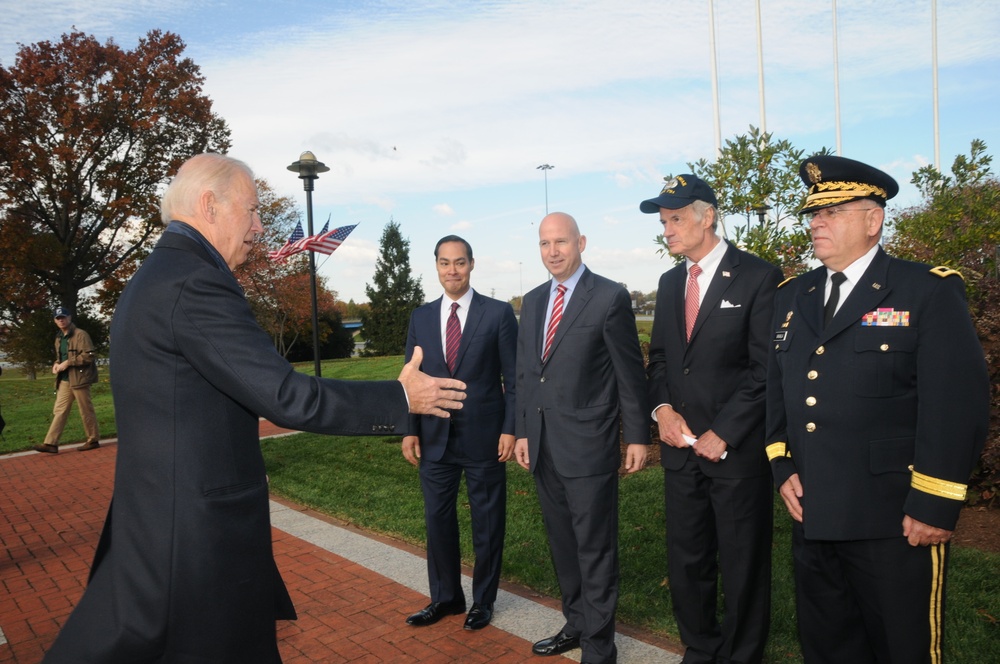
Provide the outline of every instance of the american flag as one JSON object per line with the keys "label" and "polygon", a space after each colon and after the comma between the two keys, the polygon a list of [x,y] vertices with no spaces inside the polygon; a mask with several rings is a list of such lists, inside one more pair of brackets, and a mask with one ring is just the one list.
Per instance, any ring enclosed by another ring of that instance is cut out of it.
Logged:
{"label": "american flag", "polygon": [[275,251],[271,251],[268,255],[271,260],[281,261],[297,252],[292,250],[293,245],[303,239],[304,233],[300,221],[296,226],[288,240],[281,248]]}
{"label": "american flag", "polygon": [[306,248],[315,252],[329,255],[333,253],[356,227],[356,224],[348,226],[336,228],[328,232],[323,232],[308,239]]}

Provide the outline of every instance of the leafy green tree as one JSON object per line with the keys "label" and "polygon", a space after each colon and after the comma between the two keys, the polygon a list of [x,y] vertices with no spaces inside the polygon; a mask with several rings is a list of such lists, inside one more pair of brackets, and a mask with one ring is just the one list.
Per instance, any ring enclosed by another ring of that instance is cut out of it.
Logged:
{"label": "leafy green tree", "polygon": [[153,30],[131,51],[124,50],[111,40],[103,44],[79,31],[63,35],[60,41],[20,46],[13,67],[0,67],[0,299],[0,323],[13,328],[13,338],[27,338],[16,329],[42,310],[48,316],[53,304],[60,303],[75,311],[82,309],[79,293],[131,268],[161,229],[158,208],[160,188],[185,159],[198,152],[228,150],[230,133],[223,119],[213,113],[211,99],[202,92],[203,77],[192,60],[180,57],[186,45],[176,34]]}
{"label": "leafy green tree", "polygon": [[[725,219],[739,216],[744,221],[735,228],[734,244],[782,268],[787,277],[805,271],[811,252],[808,225],[795,214],[805,198],[798,169],[805,154],[803,150],[794,148],[788,140],[775,140],[771,133],[763,133],[751,125],[748,133],[726,141],[717,160],[710,162],[704,158],[688,165],[691,172],[706,181],[714,190],[718,199],[720,216]],[[661,235],[655,239],[665,253],[667,248]],[[824,148],[818,152],[825,155],[829,151]]]}
{"label": "leafy green tree", "polygon": [[[983,141],[973,140],[968,155],[959,155],[953,162],[950,175],[944,175],[929,165],[918,170],[912,180],[924,197],[921,203],[898,214],[887,230],[886,247],[893,255],[934,265],[944,265],[960,271],[965,279],[970,311],[986,356],[992,385],[1000,385],[1000,280],[998,276],[998,259],[1000,255],[1000,180],[989,170],[992,160]],[[989,438],[973,477],[969,502],[994,502],[1000,494],[1000,391],[993,389]]]}
{"label": "leafy green tree", "polygon": [[372,285],[366,284],[365,291],[369,301],[369,310],[361,312],[363,334],[366,340],[365,356],[404,354],[409,318],[412,310],[423,303],[424,295],[420,280],[412,277],[409,259],[409,240],[402,237],[398,223],[391,221],[386,225],[380,240],[380,255],[377,261]]}

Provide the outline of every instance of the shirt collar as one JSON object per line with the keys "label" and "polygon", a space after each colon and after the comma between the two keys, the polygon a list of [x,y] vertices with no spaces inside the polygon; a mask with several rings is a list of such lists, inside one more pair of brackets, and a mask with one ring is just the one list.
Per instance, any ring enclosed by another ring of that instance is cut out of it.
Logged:
{"label": "shirt collar", "polygon": [[581,263],[577,270],[567,279],[563,282],[558,282],[555,278],[550,279],[550,293],[555,293],[557,288],[560,284],[566,287],[567,294],[563,296],[565,297],[572,293],[575,289],[583,274],[586,269],[585,265]]}
{"label": "shirt collar", "polygon": [[446,310],[450,313],[451,304],[456,301],[459,305],[459,310],[468,311],[472,301],[474,292],[474,289],[470,287],[459,299],[453,300],[446,294],[442,294],[442,302],[441,304],[442,310]]}
{"label": "shirt collar", "polygon": [[[714,272],[729,247],[723,238],[719,238],[719,240],[714,248],[697,263],[702,269],[703,274],[708,273],[714,273]],[[695,263],[689,259],[686,259],[687,269],[690,273],[690,269]]]}
{"label": "shirt collar", "polygon": [[[872,248],[842,271],[849,283],[854,284],[859,283],[863,275],[870,265],[878,251],[880,245],[877,242]],[[827,268],[827,280],[835,272]]]}

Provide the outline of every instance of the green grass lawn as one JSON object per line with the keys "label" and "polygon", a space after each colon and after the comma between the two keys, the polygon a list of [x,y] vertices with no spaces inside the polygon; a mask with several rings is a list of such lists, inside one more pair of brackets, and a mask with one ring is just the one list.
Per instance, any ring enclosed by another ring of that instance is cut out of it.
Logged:
{"label": "green grass lawn", "polygon": [[[398,438],[344,437],[301,434],[261,441],[273,492],[358,526],[420,546],[424,544],[423,509],[417,470],[402,458]],[[677,639],[666,578],[662,486],[663,472],[655,466],[621,479],[620,538],[621,583],[619,621]],[[1000,555],[954,546],[949,576],[945,660],[958,664],[1000,661]],[[558,593],[533,482],[527,472],[512,462],[508,464],[508,521],[503,578],[555,597]],[[49,377],[29,382],[10,369],[0,377],[0,406],[8,423],[1,451],[24,450],[44,439],[54,400]],[[772,595],[772,626],[766,662],[801,662],[796,635],[790,553],[790,521],[776,500]],[[400,357],[327,361],[322,364],[324,377],[359,379],[395,379],[403,362]],[[106,367],[102,367],[101,382],[92,389],[103,436],[114,436],[114,420]],[[463,557],[470,565],[473,561],[468,508],[462,488],[460,507]],[[63,442],[84,440],[78,415],[72,413]],[[312,362],[297,367],[305,373],[312,373]]]}

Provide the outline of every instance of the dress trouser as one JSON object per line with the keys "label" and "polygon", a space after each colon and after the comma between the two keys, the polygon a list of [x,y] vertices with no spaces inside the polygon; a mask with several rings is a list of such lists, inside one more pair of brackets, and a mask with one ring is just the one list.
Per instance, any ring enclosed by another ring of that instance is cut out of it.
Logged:
{"label": "dress trouser", "polygon": [[427,561],[431,600],[435,602],[451,602],[465,599],[461,581],[461,560],[459,528],[456,504],[463,470],[465,474],[470,509],[472,537],[475,560],[473,571],[473,601],[481,604],[495,602],[500,580],[505,532],[506,497],[506,464],[495,459],[473,460],[461,454],[459,446],[449,441],[448,449],[438,463],[421,459],[419,472],[424,500],[427,537]]}
{"label": "dress trouser", "polygon": [[[709,663],[758,664],[762,661],[770,624],[771,567],[773,508],[773,484],[770,474],[744,478],[714,478],[706,476],[696,460],[689,460],[677,471],[666,469],[664,482],[668,561],[671,598],[681,638],[687,648],[684,658],[685,664]],[[717,585],[720,571],[725,604],[721,626],[717,618]]]}
{"label": "dress trouser", "polygon": [[913,548],[903,536],[883,539],[847,541],[823,541],[806,539],[800,523],[793,523],[793,552],[799,632],[805,664],[939,664],[942,660],[943,622],[948,544]]}
{"label": "dress trouser", "polygon": [[78,406],[88,442],[100,440],[96,414],[91,400],[90,389],[89,385],[72,390],[68,380],[60,380],[58,384],[57,393],[53,411],[53,419],[44,441],[45,445],[58,445],[60,437],[65,427],[72,404],[75,400]]}
{"label": "dress trouser", "polygon": [[556,472],[543,434],[534,475],[544,522],[562,597],[562,608],[566,623],[562,631],[580,638],[583,664],[614,664],[618,659],[614,641],[616,612],[619,588],[618,543],[618,471],[585,477],[563,477]]}

